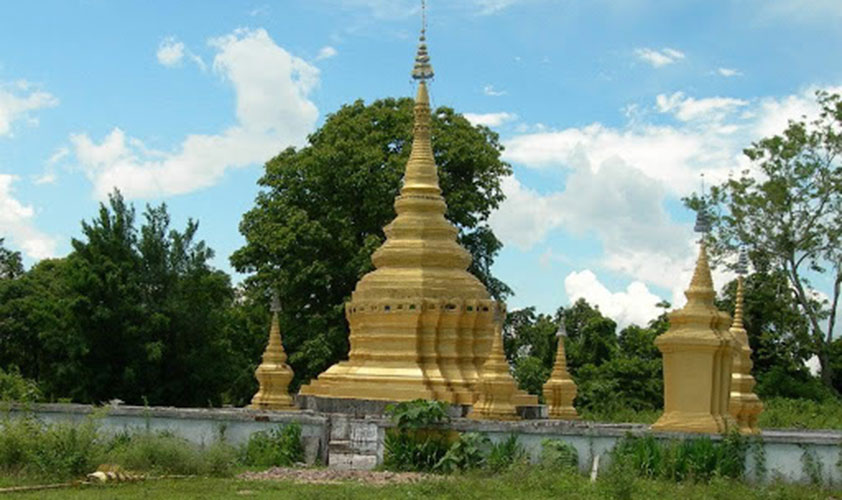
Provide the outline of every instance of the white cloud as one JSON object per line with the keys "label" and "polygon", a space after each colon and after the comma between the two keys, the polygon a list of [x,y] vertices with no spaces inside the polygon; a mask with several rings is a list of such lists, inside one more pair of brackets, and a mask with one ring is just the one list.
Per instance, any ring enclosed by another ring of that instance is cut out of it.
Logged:
{"label": "white cloud", "polygon": [[652,293],[645,284],[639,281],[635,281],[629,284],[625,291],[619,292],[612,292],[602,284],[591,270],[587,269],[579,272],[572,272],[565,277],[564,283],[565,291],[571,303],[582,297],[592,304],[597,305],[602,313],[616,321],[620,329],[630,324],[645,325],[652,319],[658,316],[662,311],[655,305],[661,301],[660,297]]}
{"label": "white cloud", "polygon": [[716,70],[718,74],[725,77],[729,77],[742,76],[742,74],[739,70],[731,68],[720,67]]}
{"label": "white cloud", "polygon": [[12,124],[16,121],[23,119],[36,124],[38,120],[31,116],[30,112],[57,106],[60,101],[50,93],[35,88],[32,84],[24,80],[20,80],[14,83],[0,84],[0,137],[10,135],[12,131]]}
{"label": "white cloud", "polygon": [[[654,115],[632,113],[626,125],[615,128],[596,123],[582,127],[559,130],[532,130],[525,126],[520,133],[504,141],[504,159],[529,169],[564,169],[566,181],[555,190],[545,188],[539,193],[512,176],[504,180],[503,189],[508,198],[490,217],[491,226],[504,243],[526,251],[545,240],[548,233],[560,229],[573,236],[593,237],[600,242],[604,254],[590,267],[597,266],[667,292],[665,296],[678,308],[686,302],[683,294],[691,278],[698,250],[691,223],[677,223],[663,207],[698,189],[700,172],[704,172],[708,181],[717,183],[727,178],[729,171],[738,171],[750,165],[740,151],[755,139],[783,131],[788,117],[817,116],[813,87],[789,96],[748,101],[722,97],[692,98],[680,93],[657,96],[653,108],[674,118],[674,123],[654,125],[646,120]],[[720,270],[713,270],[715,286],[720,287],[734,277]],[[545,265],[550,258],[542,255],[538,263]],[[831,87],[826,90],[838,93],[842,88]]]}
{"label": "white cloud", "polygon": [[521,0],[473,0],[474,4],[479,8],[479,15],[488,15],[496,13],[505,9],[510,6],[523,1]]}
{"label": "white cloud", "polygon": [[488,84],[490,85],[485,85],[483,89],[483,93],[488,96],[501,96],[506,95],[507,92],[505,91],[496,90],[493,86],[493,85]]}
{"label": "white cloud", "polygon": [[675,49],[669,48],[665,48],[659,51],[659,50],[648,48],[639,48],[635,50],[635,55],[640,59],[646,62],[656,68],[659,68],[676,62],[685,58],[685,54]]}
{"label": "white cloud", "polygon": [[215,73],[234,87],[236,98],[236,124],[215,135],[189,134],[175,152],[148,150],[140,140],[129,137],[121,128],[114,128],[101,142],[96,143],[85,133],[71,135],[71,140],[77,160],[94,185],[94,195],[102,199],[117,186],[127,198],[176,195],[207,187],[217,182],[229,168],[239,168],[264,162],[288,145],[301,145],[316,123],[319,111],[308,96],[320,79],[318,69],[276,45],[265,30],[240,30],[228,35],[210,40],[209,44],[216,52],[212,67]]}
{"label": "white cloud", "polygon": [[158,62],[164,66],[171,67],[178,65],[182,60],[184,56],[185,48],[183,43],[171,36],[163,39],[160,43],[156,55]]}
{"label": "white cloud", "polygon": [[19,179],[16,175],[0,174],[0,237],[7,238],[27,256],[37,260],[55,256],[57,243],[56,239],[49,236],[38,230],[33,223],[35,212],[33,207],[22,203],[13,196],[12,184]]}
{"label": "white cloud", "polygon": [[500,112],[496,113],[477,114],[471,113],[464,113],[464,117],[474,125],[482,125],[490,127],[496,127],[501,125],[504,123],[517,119],[517,115],[506,112]]}
{"label": "white cloud", "polygon": [[202,71],[206,71],[206,65],[200,57],[188,49],[183,42],[179,41],[173,36],[167,36],[160,43],[156,55],[157,59],[159,63],[167,67],[175,67],[180,65],[184,58],[186,56],[198,66]]}
{"label": "white cloud", "polygon": [[676,92],[671,95],[659,94],[656,98],[656,108],[663,113],[672,113],[681,121],[689,121],[701,119],[706,120],[721,120],[727,114],[747,105],[747,101],[733,98],[715,97],[696,99],[686,96],[681,92]]}
{"label": "white cloud", "polygon": [[319,51],[316,57],[317,61],[331,58],[337,56],[338,52],[334,47],[330,46],[323,46]]}

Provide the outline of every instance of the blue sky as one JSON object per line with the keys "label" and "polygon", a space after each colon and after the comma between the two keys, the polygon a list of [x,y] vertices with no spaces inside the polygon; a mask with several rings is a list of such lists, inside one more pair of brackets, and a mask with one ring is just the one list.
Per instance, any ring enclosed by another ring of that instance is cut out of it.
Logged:
{"label": "blue sky", "polygon": [[[509,308],[533,305],[545,312],[583,296],[622,323],[644,322],[658,312],[654,305],[661,298],[680,304],[694,264],[692,217],[679,200],[698,188],[700,172],[713,182],[747,165],[739,152],[754,139],[782,130],[787,119],[814,112],[813,91],[842,86],[842,2],[831,0],[656,1],[652,0],[430,0],[428,39],[437,78],[431,91],[434,104],[450,106],[499,132],[515,175],[503,182],[509,198],[490,221],[505,244],[494,271],[516,291]],[[115,184],[138,206],[166,201],[177,226],[190,217],[200,220],[200,234],[217,252],[216,265],[231,272],[227,256],[244,242],[237,229],[241,214],[252,206],[264,160],[290,145],[298,146],[338,107],[359,98],[413,95],[409,75],[420,22],[416,0],[202,1],[183,2],[35,1],[5,3],[0,21],[0,235],[31,264],[43,257],[65,255],[83,220],[94,216],[98,204]],[[716,272],[718,285],[729,277]]]}

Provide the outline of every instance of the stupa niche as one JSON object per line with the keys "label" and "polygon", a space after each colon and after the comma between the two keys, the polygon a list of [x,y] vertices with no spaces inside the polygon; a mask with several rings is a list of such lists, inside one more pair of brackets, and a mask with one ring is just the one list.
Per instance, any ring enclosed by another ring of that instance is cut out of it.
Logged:
{"label": "stupa niche", "polygon": [[292,397],[288,391],[288,386],[294,374],[292,370],[286,363],[287,358],[283,346],[280,331],[279,313],[281,309],[278,298],[276,294],[273,298],[272,309],[273,313],[268,344],[262,358],[262,362],[255,371],[255,375],[259,382],[259,390],[253,397],[250,407],[256,409],[285,410],[297,410]]}
{"label": "stupa niche", "polygon": [[431,114],[427,84],[432,74],[423,31],[412,76],[419,81],[414,110],[413,143],[400,193],[394,204],[397,216],[384,230],[387,241],[371,256],[375,269],[359,281],[345,310],[350,327],[350,346],[349,359],[332,366],[299,392],[306,396],[402,401],[423,398],[472,405],[479,372],[490,350],[495,326],[494,318],[501,306],[491,298],[482,283],[467,270],[472,255],[457,243],[458,230],[445,219],[446,204],[441,194],[431,141]]}

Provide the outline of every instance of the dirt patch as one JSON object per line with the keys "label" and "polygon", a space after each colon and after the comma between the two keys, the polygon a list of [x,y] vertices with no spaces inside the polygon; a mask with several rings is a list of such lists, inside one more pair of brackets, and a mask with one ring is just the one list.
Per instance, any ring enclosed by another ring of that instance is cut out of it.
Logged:
{"label": "dirt patch", "polygon": [[239,475],[238,478],[248,480],[288,480],[305,483],[316,483],[323,484],[353,481],[367,484],[380,485],[402,483],[412,483],[436,477],[428,474],[405,472],[400,473],[384,471],[350,470],[341,470],[322,468],[296,468],[274,467],[267,470],[258,472],[247,471]]}

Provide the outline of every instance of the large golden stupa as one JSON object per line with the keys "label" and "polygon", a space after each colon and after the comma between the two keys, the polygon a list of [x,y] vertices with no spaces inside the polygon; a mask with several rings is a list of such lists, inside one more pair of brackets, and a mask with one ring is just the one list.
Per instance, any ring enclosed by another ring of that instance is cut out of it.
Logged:
{"label": "large golden stupa", "polygon": [[495,314],[502,306],[491,298],[482,283],[467,270],[472,256],[457,243],[458,230],[445,219],[446,205],[441,193],[431,142],[431,117],[427,80],[433,77],[423,29],[412,75],[419,82],[414,109],[413,143],[401,190],[394,203],[397,216],[384,230],[387,241],[371,256],[375,270],[362,277],[345,307],[346,317],[350,325],[350,346],[349,359],[332,366],[299,392],[306,396],[402,401],[424,398],[469,405],[473,403],[478,374],[489,353],[495,328]]}

